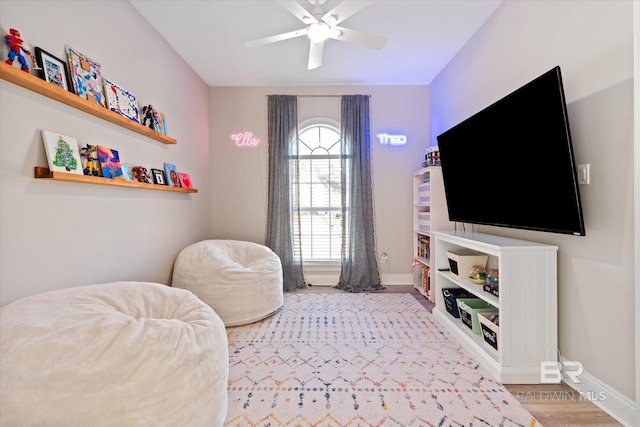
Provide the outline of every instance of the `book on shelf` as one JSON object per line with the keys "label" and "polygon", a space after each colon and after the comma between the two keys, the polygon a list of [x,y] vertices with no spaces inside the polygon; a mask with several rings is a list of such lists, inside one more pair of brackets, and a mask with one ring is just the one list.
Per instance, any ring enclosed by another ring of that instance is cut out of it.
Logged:
{"label": "book on shelf", "polygon": [[175,187],[181,187],[180,179],[178,173],[176,166],[172,164],[164,162],[164,166],[165,174],[168,181],[168,185]]}
{"label": "book on shelf", "polygon": [[431,293],[430,292],[430,270],[428,266],[424,265],[423,264],[422,271],[422,288],[425,292],[427,294]]}
{"label": "book on shelf", "polygon": [[426,258],[430,258],[430,239],[428,236],[424,236],[420,235],[418,239],[418,247],[417,252],[418,256]]}
{"label": "book on shelf", "polygon": [[98,158],[101,166],[102,174],[105,178],[124,180],[122,175],[121,164],[118,151],[104,146],[98,145]]}
{"label": "book on shelf", "polygon": [[189,174],[181,172],[178,172],[178,174],[180,181],[182,187],[191,189],[193,188],[191,180]]}

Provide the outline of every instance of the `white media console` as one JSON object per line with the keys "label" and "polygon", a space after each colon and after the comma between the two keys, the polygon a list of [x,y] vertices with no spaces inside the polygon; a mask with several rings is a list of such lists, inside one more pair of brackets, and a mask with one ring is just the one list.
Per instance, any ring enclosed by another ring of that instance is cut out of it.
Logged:
{"label": "white media console", "polygon": [[[557,341],[557,246],[479,233],[461,232],[435,232],[437,254],[435,270],[436,302],[433,312],[435,318],[465,346],[499,382],[509,384],[540,384],[540,363],[558,361]],[[489,346],[481,334],[477,336],[457,318],[453,317],[445,308],[442,288],[462,288],[487,302],[499,310],[499,327],[497,339],[497,350]],[[488,256],[486,269],[499,268],[499,295],[495,296],[484,290],[482,285],[477,285],[466,279],[468,272],[460,272],[460,279],[450,273],[447,251],[473,250]]]}

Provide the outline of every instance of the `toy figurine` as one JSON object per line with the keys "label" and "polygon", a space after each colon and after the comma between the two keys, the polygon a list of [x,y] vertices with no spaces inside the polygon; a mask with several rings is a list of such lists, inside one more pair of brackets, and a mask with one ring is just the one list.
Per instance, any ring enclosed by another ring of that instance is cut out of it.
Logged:
{"label": "toy figurine", "polygon": [[156,113],[151,104],[147,106],[143,106],[141,112],[143,116],[142,123],[145,126],[147,126],[156,131],[157,125]]}
{"label": "toy figurine", "polygon": [[5,62],[11,66],[16,58],[17,58],[21,66],[21,70],[28,73],[29,71],[29,66],[26,60],[22,54],[22,52],[30,56],[34,64],[36,63],[34,55],[30,51],[30,50],[23,45],[24,41],[20,37],[20,32],[16,29],[9,29],[9,34],[5,34],[5,40],[9,48],[8,58]]}
{"label": "toy figurine", "polygon": [[139,182],[146,183],[152,183],[151,177],[148,172],[147,168],[146,168],[142,166],[135,166],[131,168],[131,170],[132,178],[137,181]]}

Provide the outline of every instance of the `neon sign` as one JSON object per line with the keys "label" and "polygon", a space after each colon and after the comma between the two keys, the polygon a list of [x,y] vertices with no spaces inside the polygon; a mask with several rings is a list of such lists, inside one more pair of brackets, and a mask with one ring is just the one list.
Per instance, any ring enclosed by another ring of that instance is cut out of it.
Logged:
{"label": "neon sign", "polygon": [[380,133],[376,135],[381,145],[405,145],[407,142],[407,136],[403,134],[396,134]]}
{"label": "neon sign", "polygon": [[253,134],[251,131],[243,131],[245,132],[234,133],[230,135],[231,140],[234,141],[235,145],[239,147],[256,147],[261,143],[261,139]]}

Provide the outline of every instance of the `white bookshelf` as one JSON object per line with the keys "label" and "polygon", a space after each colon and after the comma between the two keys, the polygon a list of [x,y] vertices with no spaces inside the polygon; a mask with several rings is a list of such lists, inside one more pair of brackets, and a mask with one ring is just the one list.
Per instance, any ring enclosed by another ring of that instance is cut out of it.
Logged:
{"label": "white bookshelf", "polygon": [[[435,262],[435,243],[431,237],[434,231],[441,230],[453,229],[453,223],[449,222],[442,174],[440,166],[430,166],[413,172],[413,220],[414,268],[425,269],[430,276],[430,286],[424,287],[422,280],[414,280],[414,288],[431,301],[435,303],[434,288],[434,274],[432,268]],[[418,243],[421,238],[428,238],[430,242],[430,257],[418,252]],[[424,198],[428,191],[428,201]],[[424,183],[425,179],[428,179],[428,183]]]}

